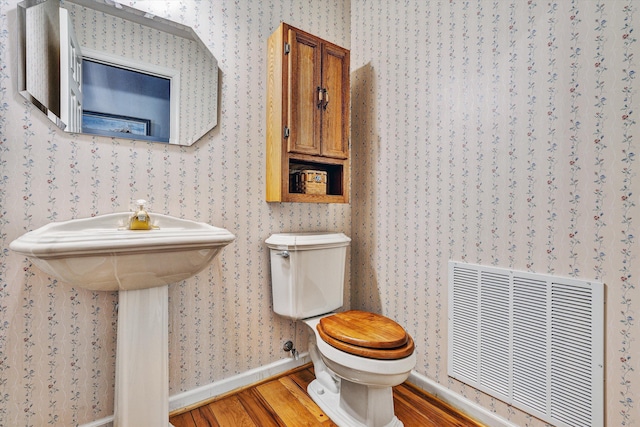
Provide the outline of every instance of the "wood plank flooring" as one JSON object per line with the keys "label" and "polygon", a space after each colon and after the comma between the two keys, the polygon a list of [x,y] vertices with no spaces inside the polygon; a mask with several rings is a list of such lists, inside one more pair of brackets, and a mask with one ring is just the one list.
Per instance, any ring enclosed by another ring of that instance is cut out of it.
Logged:
{"label": "wood plank flooring", "polygon": [[[280,376],[221,397],[211,402],[183,413],[171,416],[170,421],[175,427],[299,427],[305,426],[316,427],[332,427],[336,426],[311,399],[306,392],[307,385],[315,378],[311,364]],[[405,382],[394,388],[394,402],[396,415],[404,423],[405,427],[484,427],[444,403]]]}

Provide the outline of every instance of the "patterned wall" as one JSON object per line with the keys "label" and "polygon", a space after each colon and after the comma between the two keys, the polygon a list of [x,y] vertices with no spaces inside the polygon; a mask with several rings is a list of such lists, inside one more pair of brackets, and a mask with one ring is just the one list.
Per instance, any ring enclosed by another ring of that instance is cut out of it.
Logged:
{"label": "patterned wall", "polygon": [[[295,337],[295,325],[272,314],[268,256],[263,242],[272,232],[329,229],[350,233],[350,205],[266,204],[264,179],[265,55],[266,39],[282,20],[348,47],[350,43],[350,3],[341,1],[276,1],[267,3],[253,0],[177,1],[134,1],[126,3],[143,10],[148,5],[158,15],[192,26],[219,61],[221,90],[219,125],[191,147],[64,134],[18,94],[15,73],[16,0],[0,0],[0,426],[74,426],[107,416],[113,413],[116,312],[117,294],[88,292],[51,279],[8,249],[9,243],[24,232],[54,221],[128,210],[132,200],[141,197],[150,200],[150,210],[198,220],[227,228],[238,237],[207,270],[187,281],[170,286],[170,394],[186,391],[285,358],[282,343]],[[304,351],[303,329],[299,327],[298,347]]]}
{"label": "patterned wall", "polygon": [[637,284],[640,275],[638,242],[640,181],[635,156],[639,142],[640,85],[637,78],[640,61],[640,2],[633,0],[472,0],[430,1],[352,0],[352,112],[353,194],[352,305],[381,311],[405,324],[417,341],[418,371],[521,426],[539,426],[544,424],[447,376],[447,263],[448,259],[603,281],[607,284],[606,363],[606,426],[639,426],[640,376],[640,338],[637,320],[640,303]]}
{"label": "patterned wall", "polygon": [[[262,242],[272,231],[328,228],[352,235],[352,305],[382,312],[405,324],[418,345],[418,371],[522,426],[539,426],[544,424],[447,377],[447,259],[599,280],[607,283],[607,426],[638,426],[639,373],[638,311],[637,186],[638,28],[640,5],[636,0],[472,1],[379,0],[272,2],[241,0],[153,2],[162,15],[193,26],[218,59],[222,74],[220,125],[191,148],[65,135],[59,132],[16,94],[12,62],[15,0],[0,0],[0,307],[0,420],[7,425],[72,425],[111,414],[116,295],[86,292],[52,280],[6,249],[13,238],[46,222],[128,209],[129,201],[147,193],[153,210],[202,220],[226,227],[239,237],[209,270],[170,289],[171,393],[188,390],[281,358],[280,343],[292,335],[293,326],[271,314],[267,256]],[[263,203],[264,41],[280,20],[352,48],[352,151],[353,158],[352,207]]]}

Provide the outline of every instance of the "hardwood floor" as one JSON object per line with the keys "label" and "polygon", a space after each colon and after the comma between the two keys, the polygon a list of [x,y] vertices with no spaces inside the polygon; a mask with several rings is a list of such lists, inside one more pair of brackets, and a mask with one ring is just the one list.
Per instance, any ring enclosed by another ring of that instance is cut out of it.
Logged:
{"label": "hardwood floor", "polygon": [[[176,427],[268,427],[272,426],[289,427],[311,426],[324,427],[337,426],[317,406],[306,393],[307,386],[314,378],[312,365],[306,365],[300,369],[289,372],[284,375],[224,396],[204,405],[171,417],[170,422]],[[459,413],[449,406],[409,384],[405,383],[394,388],[394,402],[396,415],[406,427],[482,427],[482,425]]]}

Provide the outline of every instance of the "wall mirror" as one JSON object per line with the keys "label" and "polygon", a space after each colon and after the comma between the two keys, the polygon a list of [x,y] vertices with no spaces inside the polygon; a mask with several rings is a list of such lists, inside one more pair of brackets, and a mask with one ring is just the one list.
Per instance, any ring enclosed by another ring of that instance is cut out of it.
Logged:
{"label": "wall mirror", "polygon": [[191,28],[110,0],[26,0],[18,4],[19,39],[18,78],[18,91],[64,131],[151,141],[190,146],[217,125],[218,68],[216,59]]}

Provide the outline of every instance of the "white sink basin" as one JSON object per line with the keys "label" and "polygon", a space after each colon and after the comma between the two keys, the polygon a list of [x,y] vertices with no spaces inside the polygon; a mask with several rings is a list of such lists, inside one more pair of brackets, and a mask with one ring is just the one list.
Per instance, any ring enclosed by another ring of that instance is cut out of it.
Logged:
{"label": "white sink basin", "polygon": [[49,224],[22,236],[10,244],[11,249],[28,257],[43,271],[69,284],[87,289],[106,291],[143,289],[171,284],[188,278],[204,269],[222,248],[234,240],[235,236],[227,230],[204,223],[181,219],[156,213],[151,215],[153,225],[158,228],[143,231],[126,229],[125,225],[132,214],[125,212]]}
{"label": "white sink basin", "polygon": [[124,212],[49,224],[22,236],[10,244],[11,249],[30,258],[44,272],[72,285],[93,290],[118,291],[119,299],[113,427],[150,427],[169,426],[168,313],[168,285],[185,279],[204,269],[222,248],[234,240],[235,236],[226,230],[201,223],[160,214],[151,214],[153,229],[144,231],[130,230],[125,227],[132,214]]}

